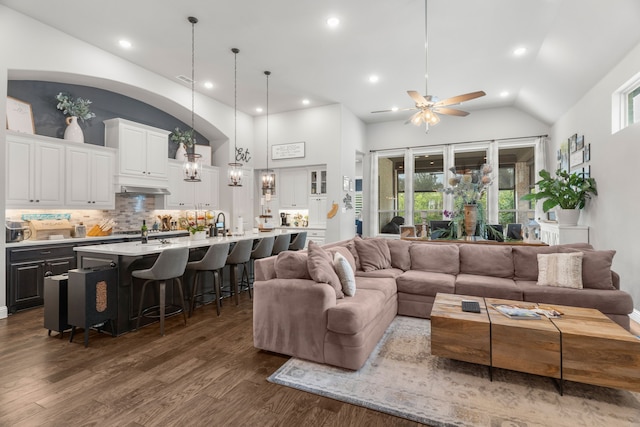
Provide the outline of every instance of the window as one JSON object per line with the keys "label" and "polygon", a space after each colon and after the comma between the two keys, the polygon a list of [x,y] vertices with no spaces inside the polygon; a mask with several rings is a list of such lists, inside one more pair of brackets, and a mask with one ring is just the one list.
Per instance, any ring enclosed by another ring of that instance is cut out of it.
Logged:
{"label": "window", "polygon": [[640,73],[629,80],[612,94],[612,133],[617,132],[629,126],[640,122]]}
{"label": "window", "polygon": [[508,223],[528,224],[531,219],[535,218],[534,205],[530,202],[521,200],[521,197],[530,192],[535,182],[535,150],[533,146],[524,146],[526,147],[499,148],[498,193],[498,223],[504,226],[505,231]]}
{"label": "window", "polygon": [[413,190],[413,224],[417,225],[423,223],[423,221],[439,220],[443,220],[443,195],[442,190],[444,186],[444,157],[442,151],[436,152],[414,155]]}
{"label": "window", "polygon": [[399,234],[399,226],[397,217],[401,217],[404,224],[405,208],[404,179],[404,156],[397,157],[380,157],[378,160],[378,215],[379,233]]}

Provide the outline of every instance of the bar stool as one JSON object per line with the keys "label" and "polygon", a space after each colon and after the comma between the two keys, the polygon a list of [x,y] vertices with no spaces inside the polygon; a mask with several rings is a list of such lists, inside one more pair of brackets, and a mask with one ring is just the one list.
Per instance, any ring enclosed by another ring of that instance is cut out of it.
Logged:
{"label": "bar stool", "polygon": [[236,305],[239,305],[239,294],[238,273],[238,265],[242,264],[246,270],[251,255],[253,240],[241,240],[235,243],[235,244],[228,255],[225,264],[230,266],[230,283],[231,293],[236,295],[235,296]]}
{"label": "bar stool", "polygon": [[289,250],[296,251],[304,249],[305,244],[307,235],[307,232],[299,232],[292,241],[289,246]]}
{"label": "bar stool", "polygon": [[274,245],[272,251],[272,255],[276,255],[280,253],[281,252],[288,250],[290,243],[290,234],[279,234],[275,239]]}
{"label": "bar stool", "polygon": [[220,316],[220,298],[221,294],[220,285],[220,270],[225,266],[229,250],[230,243],[223,243],[211,245],[202,259],[197,261],[189,262],[185,269],[194,271],[194,276],[191,291],[191,297],[189,315],[190,318],[195,308],[196,298],[204,296],[204,284],[202,284],[203,293],[197,294],[198,286],[202,281],[202,275],[208,271],[213,272],[213,293],[215,294],[217,315]]}
{"label": "bar stool", "polygon": [[[167,307],[172,309],[173,305],[166,306],[166,281],[171,279],[174,286],[177,280],[180,299],[180,309],[175,310],[167,315],[171,315],[183,312],[185,326],[187,322],[186,311],[184,305],[184,296],[182,284],[180,278],[184,273],[188,261],[189,251],[188,247],[183,248],[169,248],[162,251],[151,268],[142,270],[138,270],[132,271],[131,275],[136,278],[145,279],[140,296],[139,310],[136,325],[136,330],[139,329],[141,316],[159,318],[160,323],[160,332],[164,337],[164,321]],[[159,304],[155,306],[149,307],[143,310],[144,297],[147,285],[151,283],[159,283]],[[158,309],[159,314],[149,314]]]}
{"label": "bar stool", "polygon": [[260,239],[258,243],[251,252],[250,257],[250,270],[252,273],[251,278],[249,278],[249,273],[246,268],[243,272],[243,277],[246,277],[247,281],[247,286],[249,293],[250,298],[252,298],[251,287],[252,282],[253,284],[254,273],[253,275],[254,267],[254,260],[259,259],[265,258],[271,256],[275,240],[275,236],[270,237],[265,237]]}

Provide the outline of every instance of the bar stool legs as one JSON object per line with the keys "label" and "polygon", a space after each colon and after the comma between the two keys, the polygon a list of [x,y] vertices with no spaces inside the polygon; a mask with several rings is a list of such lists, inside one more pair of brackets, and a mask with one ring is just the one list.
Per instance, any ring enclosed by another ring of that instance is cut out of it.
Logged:
{"label": "bar stool legs", "polygon": [[[165,336],[164,327],[166,312],[166,281],[146,280],[143,285],[136,324],[136,330],[138,330],[140,326],[140,321],[143,316],[148,317],[156,317],[156,315],[148,314],[150,312],[156,309],[156,307],[150,307],[143,310],[145,292],[148,284],[152,282],[159,282],[159,305],[157,306],[159,322],[160,322],[160,332],[162,336]],[[187,323],[186,309],[184,305],[184,295],[180,278],[170,279],[179,282],[177,287],[180,299],[180,311],[183,313],[185,327]],[[179,311],[175,311],[176,314]]]}
{"label": "bar stool legs", "polygon": [[[196,301],[197,297],[204,295],[202,294],[197,294],[199,286],[204,287],[203,280],[200,276],[208,270],[196,270],[194,276],[191,293],[192,297],[191,296],[190,306],[189,317],[191,317],[195,308]],[[220,315],[221,305],[220,299],[221,295],[220,278],[220,274],[219,270],[211,270],[214,276],[214,280],[213,280],[217,314],[218,316]]]}

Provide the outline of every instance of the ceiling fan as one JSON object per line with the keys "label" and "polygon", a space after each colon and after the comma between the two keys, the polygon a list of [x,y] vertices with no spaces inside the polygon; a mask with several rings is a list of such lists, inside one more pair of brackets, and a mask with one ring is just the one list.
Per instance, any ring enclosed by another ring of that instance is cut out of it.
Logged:
{"label": "ceiling fan", "polygon": [[414,90],[406,91],[415,103],[415,107],[402,109],[384,110],[374,111],[371,113],[378,113],[396,111],[400,111],[419,110],[404,123],[411,123],[418,125],[425,123],[427,131],[429,125],[434,125],[440,122],[439,114],[451,115],[464,117],[470,113],[457,109],[449,108],[449,106],[456,105],[462,102],[481,97],[487,94],[483,91],[478,91],[456,96],[439,101],[437,97],[428,94],[428,37],[427,0],[425,0],[425,91],[426,95],[422,95],[418,92]]}

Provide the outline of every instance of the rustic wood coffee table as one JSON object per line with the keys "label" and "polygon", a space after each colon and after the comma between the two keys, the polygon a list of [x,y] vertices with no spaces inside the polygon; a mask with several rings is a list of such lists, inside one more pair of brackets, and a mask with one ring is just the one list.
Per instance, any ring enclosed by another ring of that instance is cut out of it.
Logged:
{"label": "rustic wood coffee table", "polygon": [[[433,355],[489,366],[490,377],[494,367],[550,377],[557,380],[561,395],[563,391],[563,381],[568,380],[602,386],[640,391],[640,340],[597,310],[584,308],[554,305],[556,309],[564,313],[560,319],[518,320],[509,318],[491,308],[491,304],[532,304],[525,302],[438,293],[436,297],[431,315],[431,351]],[[461,307],[462,300],[477,300],[482,308],[480,313],[462,312]]]}

